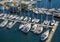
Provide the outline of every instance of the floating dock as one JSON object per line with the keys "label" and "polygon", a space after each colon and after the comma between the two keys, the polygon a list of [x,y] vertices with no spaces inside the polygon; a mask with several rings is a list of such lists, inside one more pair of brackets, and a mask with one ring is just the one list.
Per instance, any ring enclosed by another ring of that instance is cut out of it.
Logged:
{"label": "floating dock", "polygon": [[53,36],[56,30],[59,23],[57,20],[55,24],[52,28],[54,31],[51,31],[49,35],[49,36],[45,42],[51,42]]}

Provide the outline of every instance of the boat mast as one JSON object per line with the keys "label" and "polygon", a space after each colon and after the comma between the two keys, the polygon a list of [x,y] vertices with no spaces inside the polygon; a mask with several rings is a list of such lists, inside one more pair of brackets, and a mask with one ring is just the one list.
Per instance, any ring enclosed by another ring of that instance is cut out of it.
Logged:
{"label": "boat mast", "polygon": [[19,1],[20,5],[19,3],[20,9],[19,7],[20,11],[20,15],[21,13],[21,0]]}
{"label": "boat mast", "polygon": [[[12,5],[11,8],[13,8],[11,11],[13,12],[11,14],[13,13],[14,15],[14,4],[13,5],[14,1],[12,1]],[[13,11],[12,11],[12,10],[13,10]]]}
{"label": "boat mast", "polygon": [[[54,19],[54,10],[52,13],[52,22]],[[53,2],[51,2],[51,10],[53,7],[52,6]],[[55,9],[55,8],[54,7],[54,9]]]}
{"label": "boat mast", "polygon": [[28,11],[28,14],[27,14],[29,18],[29,9]]}
{"label": "boat mast", "polygon": [[[34,11],[32,15],[34,20],[35,17],[34,16]],[[34,0],[30,0],[32,1]]]}
{"label": "boat mast", "polygon": [[[41,15],[41,19],[40,20],[42,26],[42,14],[44,13],[39,14]],[[40,7],[41,9],[41,4]]]}
{"label": "boat mast", "polygon": [[[36,8],[38,9],[37,4],[36,2]],[[37,20],[38,18],[38,13],[37,15]],[[38,0],[36,0],[36,1],[37,1]],[[38,11],[39,10],[37,10],[37,11]]]}
{"label": "boat mast", "polygon": [[2,6],[3,8],[3,14],[4,12],[4,6]]}
{"label": "boat mast", "polygon": [[[46,14],[46,21],[48,21],[48,14]],[[47,0],[46,1],[46,10],[47,8]]]}

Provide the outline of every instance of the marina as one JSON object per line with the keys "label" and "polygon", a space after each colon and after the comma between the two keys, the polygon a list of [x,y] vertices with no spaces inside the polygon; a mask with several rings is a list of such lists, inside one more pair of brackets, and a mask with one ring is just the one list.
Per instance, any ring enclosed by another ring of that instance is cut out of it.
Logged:
{"label": "marina", "polygon": [[[60,5],[55,6],[54,5],[54,1],[50,0],[1,0],[0,3],[0,8],[1,6],[0,13],[0,20],[2,20],[4,21],[1,21],[0,26],[0,28],[3,28],[1,29],[0,30],[1,35],[2,34],[0,39],[2,39],[0,41],[2,42],[10,42],[8,41],[13,42],[56,42],[54,41],[53,40],[57,38],[54,38],[56,34],[57,36],[58,34],[57,35],[56,32],[60,27],[59,28],[60,22],[60,18],[59,20],[60,16],[60,6],[58,9],[58,7],[56,7]],[[60,42],[60,41],[56,41],[57,42]],[[6,34],[6,38],[5,36]],[[3,41],[2,40],[3,38]]]}

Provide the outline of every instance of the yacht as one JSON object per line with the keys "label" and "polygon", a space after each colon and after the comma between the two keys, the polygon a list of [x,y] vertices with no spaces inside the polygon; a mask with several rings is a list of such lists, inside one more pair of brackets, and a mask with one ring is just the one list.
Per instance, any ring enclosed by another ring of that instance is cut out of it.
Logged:
{"label": "yacht", "polygon": [[[59,18],[60,18],[60,13],[56,13],[55,12],[54,17]],[[60,11],[59,10],[59,12],[60,12]]]}
{"label": "yacht", "polygon": [[7,18],[9,19],[10,14],[7,14]]}
{"label": "yacht", "polygon": [[31,20],[33,21],[32,22],[36,23],[34,22],[38,23],[40,20],[35,18]]}
{"label": "yacht", "polygon": [[0,17],[3,16],[3,12],[2,14],[1,12]]}
{"label": "yacht", "polygon": [[3,15],[4,14],[0,14],[0,19],[2,19]]}
{"label": "yacht", "polygon": [[43,41],[47,39],[49,35],[49,30],[48,30],[41,35],[41,40]]}
{"label": "yacht", "polygon": [[1,19],[3,19],[7,18],[7,14],[4,14],[3,18]]}
{"label": "yacht", "polygon": [[10,15],[9,18],[10,19],[12,19],[14,15]]}
{"label": "yacht", "polygon": [[46,20],[43,22],[43,25],[49,25],[50,21]]}
{"label": "yacht", "polygon": [[28,19],[28,17],[26,17],[25,16],[24,21],[27,21]]}
{"label": "yacht", "polygon": [[50,9],[49,8],[48,12],[53,12],[57,10],[54,8]]}
{"label": "yacht", "polygon": [[44,14],[44,10],[39,9],[39,13],[40,13]]}
{"label": "yacht", "polygon": [[29,17],[28,20],[29,23],[31,21],[31,17]]}
{"label": "yacht", "polygon": [[43,11],[47,11],[49,9],[45,8],[39,8]]}
{"label": "yacht", "polygon": [[36,4],[37,2],[38,1],[31,0],[30,3],[32,4]]}
{"label": "yacht", "polygon": [[7,26],[9,29],[13,27],[16,22],[12,21],[8,23]]}
{"label": "yacht", "polygon": [[17,16],[16,19],[19,19],[21,17]]}
{"label": "yacht", "polygon": [[47,12],[45,11],[49,10],[44,8],[39,8],[39,13],[42,13],[43,14]]}
{"label": "yacht", "polygon": [[56,10],[60,11],[60,7],[59,9]]}
{"label": "yacht", "polygon": [[8,28],[11,24],[12,25],[13,22],[9,22],[7,26]]}
{"label": "yacht", "polygon": [[37,34],[39,34],[43,31],[43,27],[37,24],[34,24],[31,30],[32,31]]}
{"label": "yacht", "polygon": [[31,31],[35,32],[34,31],[36,30],[37,26],[37,24],[33,24],[35,25],[32,25]]}
{"label": "yacht", "polygon": [[36,32],[34,33],[39,34],[43,31],[43,27],[41,26],[37,26],[36,31]]}
{"label": "yacht", "polygon": [[19,20],[23,20],[24,18],[24,16],[21,16]]}
{"label": "yacht", "polygon": [[38,9],[36,8],[32,10],[34,11],[33,12],[37,14],[39,13]]}
{"label": "yacht", "polygon": [[13,19],[17,17],[17,15],[13,15],[12,19],[13,17]]}
{"label": "yacht", "polygon": [[29,23],[25,24],[25,26],[20,30],[23,31],[25,33],[29,32],[30,28],[31,28],[31,24]]}
{"label": "yacht", "polygon": [[19,29],[22,29],[24,26],[24,24],[21,24],[19,27]]}
{"label": "yacht", "polygon": [[46,11],[43,12],[48,15],[52,15],[50,12]]}
{"label": "yacht", "polygon": [[0,27],[4,27],[8,22],[8,20],[4,20],[0,25]]}
{"label": "yacht", "polygon": [[35,0],[39,2],[43,0]]}
{"label": "yacht", "polygon": [[55,20],[52,20],[50,23],[51,26],[54,26],[55,22]]}

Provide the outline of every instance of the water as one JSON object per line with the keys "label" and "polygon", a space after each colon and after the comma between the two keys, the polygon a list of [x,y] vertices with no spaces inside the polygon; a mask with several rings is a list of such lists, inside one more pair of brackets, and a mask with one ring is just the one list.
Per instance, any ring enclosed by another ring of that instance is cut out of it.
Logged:
{"label": "water", "polygon": [[[25,34],[18,29],[18,28],[20,24],[21,23],[16,23],[13,27],[13,28],[9,30],[5,27],[1,29],[0,30],[0,42],[41,42],[40,40],[40,36],[42,35],[37,35],[31,32],[30,32],[27,34]],[[49,4],[44,3],[46,2],[45,0],[42,0],[41,4],[40,2],[36,3],[39,4],[36,6],[40,7],[50,8],[54,8],[53,7],[57,9],[58,8],[60,8],[59,4],[60,6],[59,1],[60,0],[52,0],[53,3],[51,7],[51,3],[47,1],[48,2],[47,3]],[[60,42],[60,23],[52,39],[52,42]],[[29,16],[33,18],[32,13],[32,11]],[[25,14],[23,13],[21,14],[20,15],[24,14],[23,15],[26,16],[28,16],[26,14],[24,15]],[[41,17],[44,19],[42,20],[46,19],[44,18],[46,16],[44,15],[43,14],[44,17]],[[54,19],[60,21],[60,19],[56,18]],[[38,18],[40,19],[40,15],[38,15],[39,17]],[[51,17],[51,15],[49,18],[50,21]],[[37,15],[34,16],[35,17],[37,18]],[[47,7],[46,6],[47,4]],[[57,6],[56,7],[56,5],[57,5]],[[0,19],[0,21],[1,21],[1,20]]]}

